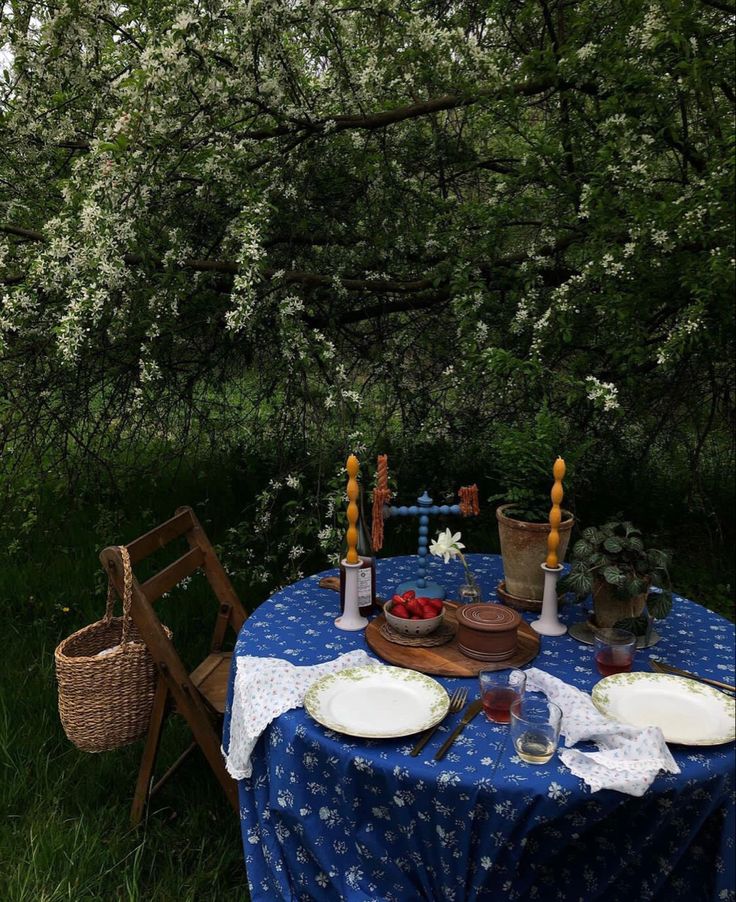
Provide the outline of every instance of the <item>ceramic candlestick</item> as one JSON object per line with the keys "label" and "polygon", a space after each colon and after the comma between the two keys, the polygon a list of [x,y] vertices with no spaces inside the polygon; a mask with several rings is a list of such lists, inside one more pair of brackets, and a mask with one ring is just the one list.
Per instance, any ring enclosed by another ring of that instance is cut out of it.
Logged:
{"label": "ceramic candlestick", "polygon": [[355,631],[363,629],[367,626],[369,621],[360,614],[359,607],[358,584],[358,572],[362,567],[362,562],[350,563],[343,559],[342,563],[345,573],[345,587],[344,610],[343,614],[335,620],[335,626],[339,629],[349,631]]}
{"label": "ceramic candlestick", "polygon": [[544,589],[541,614],[539,619],[531,623],[531,627],[539,634],[549,636],[561,636],[567,632],[567,627],[559,621],[558,614],[557,581],[563,570],[562,566],[550,567],[545,562],[541,566],[544,572]]}

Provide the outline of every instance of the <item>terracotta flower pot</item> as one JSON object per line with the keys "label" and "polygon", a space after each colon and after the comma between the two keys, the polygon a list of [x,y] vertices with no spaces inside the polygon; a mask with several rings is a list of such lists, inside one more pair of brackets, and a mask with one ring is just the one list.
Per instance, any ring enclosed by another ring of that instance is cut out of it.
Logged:
{"label": "terracotta flower pot", "polygon": [[[504,511],[513,506],[508,504],[499,507],[496,512],[498,523],[506,591],[516,597],[529,600],[543,600],[544,574],[540,565],[545,562],[547,554],[547,540],[550,530],[549,523],[528,523],[505,515]],[[560,562],[564,561],[574,520],[573,516],[569,511],[562,509],[563,519],[559,527],[560,541],[557,554]]]}
{"label": "terracotta flower pot", "polygon": [[649,589],[640,595],[624,600],[617,598],[614,593],[614,588],[602,579],[594,579],[592,594],[594,609],[594,626],[601,628],[611,628],[619,621],[626,618],[635,618],[641,615],[645,607]]}

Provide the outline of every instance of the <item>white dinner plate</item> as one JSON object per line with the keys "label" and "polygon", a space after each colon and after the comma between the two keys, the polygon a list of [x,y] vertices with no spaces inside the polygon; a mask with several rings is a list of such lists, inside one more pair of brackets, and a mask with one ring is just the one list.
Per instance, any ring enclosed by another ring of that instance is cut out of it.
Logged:
{"label": "white dinner plate", "polygon": [[657,673],[637,672],[616,674],[603,679],[595,685],[592,691],[592,699],[595,705],[604,715],[624,723],[640,727],[659,726],[667,743],[689,745],[714,745],[732,742],[736,737],[736,699],[712,687],[680,676]]}
{"label": "white dinner plate", "polygon": [[305,708],[312,718],[329,729],[349,735],[364,738],[394,738],[412,734],[433,726],[445,716],[449,707],[449,699],[446,691],[436,680],[416,671],[382,665],[372,665],[347,669],[322,677],[311,686],[305,696]]}

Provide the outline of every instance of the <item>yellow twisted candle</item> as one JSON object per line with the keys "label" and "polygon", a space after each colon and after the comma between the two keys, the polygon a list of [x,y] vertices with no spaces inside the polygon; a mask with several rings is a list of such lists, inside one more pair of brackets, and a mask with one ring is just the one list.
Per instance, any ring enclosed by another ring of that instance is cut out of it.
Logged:
{"label": "yellow twisted candle", "polygon": [[548,550],[546,565],[551,568],[555,568],[559,565],[557,553],[560,539],[559,534],[559,528],[561,521],[561,503],[563,499],[563,491],[562,480],[565,474],[565,461],[558,456],[553,468],[553,473],[555,481],[551,491],[551,498],[553,505],[550,511],[549,520],[551,527],[547,542]]}
{"label": "yellow twisted candle", "polygon": [[348,528],[346,536],[348,548],[346,558],[347,563],[356,565],[360,561],[357,551],[358,535],[357,524],[359,513],[357,502],[359,491],[357,477],[359,470],[359,462],[356,456],[351,454],[348,458],[346,468],[349,477],[347,487],[347,493],[349,501],[347,509]]}

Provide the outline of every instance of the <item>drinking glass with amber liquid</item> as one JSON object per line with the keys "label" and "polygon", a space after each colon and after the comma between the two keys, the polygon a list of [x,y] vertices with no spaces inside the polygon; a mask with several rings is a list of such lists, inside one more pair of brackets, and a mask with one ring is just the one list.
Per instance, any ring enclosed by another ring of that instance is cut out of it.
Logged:
{"label": "drinking glass with amber liquid", "polygon": [[505,724],[510,723],[510,709],[512,704],[523,697],[526,684],[526,675],[522,670],[513,669],[500,671],[481,671],[479,675],[481,698],[484,711],[489,720],[496,723]]}
{"label": "drinking glass with amber liquid", "polygon": [[636,635],[626,630],[615,628],[595,630],[594,656],[597,669],[603,677],[631,671],[633,664],[636,645]]}

